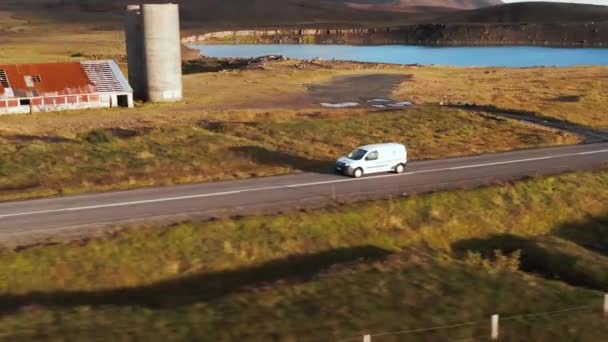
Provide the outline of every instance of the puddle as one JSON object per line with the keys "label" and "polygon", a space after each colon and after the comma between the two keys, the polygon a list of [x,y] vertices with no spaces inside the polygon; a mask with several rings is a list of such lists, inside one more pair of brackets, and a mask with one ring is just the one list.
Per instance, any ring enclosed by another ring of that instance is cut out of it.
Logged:
{"label": "puddle", "polygon": [[[401,108],[414,105],[412,102],[408,101],[395,102],[391,100],[381,99],[377,98],[377,99],[366,100],[369,106],[373,108]],[[323,107],[332,108],[342,108],[357,107],[361,104],[357,102],[349,102],[331,103],[325,102],[319,104]]]}
{"label": "puddle", "polygon": [[356,107],[360,105],[359,103],[355,102],[345,102],[341,103],[321,103],[320,105],[324,107],[333,108],[341,108]]}
{"label": "puddle", "polygon": [[400,107],[411,106],[412,104],[411,102],[407,101],[402,101],[404,102],[399,102],[390,104],[387,106],[394,107]]}

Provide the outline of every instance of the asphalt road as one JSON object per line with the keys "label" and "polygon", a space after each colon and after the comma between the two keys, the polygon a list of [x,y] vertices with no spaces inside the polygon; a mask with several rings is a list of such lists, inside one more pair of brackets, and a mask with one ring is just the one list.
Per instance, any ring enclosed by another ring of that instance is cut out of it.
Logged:
{"label": "asphalt road", "polygon": [[257,213],[274,213],[289,209],[322,207],[335,202],[344,202],[393,196],[403,196],[440,190],[457,189],[485,185],[527,177],[560,173],[565,171],[594,169],[608,167],[608,143],[528,150],[440,160],[412,162],[408,165],[404,174],[380,174],[354,179],[329,173],[304,173],[286,176],[157,188],[152,188],[97,194],[0,203],[0,241],[25,235],[56,234],[64,230],[77,228],[83,230],[95,226],[106,226],[111,223],[158,219],[204,218]]}

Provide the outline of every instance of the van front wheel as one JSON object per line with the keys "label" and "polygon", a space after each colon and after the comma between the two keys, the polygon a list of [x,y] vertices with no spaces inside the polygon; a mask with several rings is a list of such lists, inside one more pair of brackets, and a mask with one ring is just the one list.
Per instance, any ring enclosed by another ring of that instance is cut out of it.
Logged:
{"label": "van front wheel", "polygon": [[363,176],[363,170],[360,168],[358,168],[354,170],[353,175],[354,178],[359,178]]}
{"label": "van front wheel", "polygon": [[406,167],[402,164],[398,164],[395,168],[395,173],[400,174],[404,172],[405,168]]}

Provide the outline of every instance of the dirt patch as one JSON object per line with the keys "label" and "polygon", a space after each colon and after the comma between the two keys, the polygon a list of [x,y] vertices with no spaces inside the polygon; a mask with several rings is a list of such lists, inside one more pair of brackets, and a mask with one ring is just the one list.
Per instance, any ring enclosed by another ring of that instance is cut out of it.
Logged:
{"label": "dirt patch", "polygon": [[335,77],[332,81],[326,84],[312,84],[307,86],[308,95],[316,102],[320,103],[324,102],[331,103],[341,103],[354,102],[365,103],[370,100],[391,98],[394,90],[398,88],[402,83],[411,79],[412,75],[386,74],[372,74],[370,75],[352,75]]}
{"label": "dirt patch", "polygon": [[199,57],[194,59],[186,60],[182,65],[182,71],[184,75],[206,72],[217,72],[235,70],[264,69],[267,63],[278,60],[280,61],[286,59],[282,56],[263,56],[255,58],[217,58],[201,57],[199,52]]}

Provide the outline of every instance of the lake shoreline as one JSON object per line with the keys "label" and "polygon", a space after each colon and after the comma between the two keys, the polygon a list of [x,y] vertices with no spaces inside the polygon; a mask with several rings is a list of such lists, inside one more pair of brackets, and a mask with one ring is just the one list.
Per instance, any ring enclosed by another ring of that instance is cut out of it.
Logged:
{"label": "lake shoreline", "polygon": [[608,48],[595,48],[591,49],[575,48],[525,47],[520,46],[508,47],[501,46],[495,47],[428,47],[405,45],[381,45],[365,46],[343,45],[280,44],[272,45],[248,44],[250,45],[238,44],[231,45],[225,44],[192,45],[191,48],[199,50],[201,55],[213,58],[240,59],[249,59],[261,56],[283,56],[290,59],[303,60],[330,60],[350,61],[360,63],[373,63],[399,65],[437,65],[467,67],[554,67],[608,65]]}
{"label": "lake shoreline", "polygon": [[322,45],[326,44],[339,45],[406,45],[447,47],[462,46],[539,46],[546,47],[603,48],[608,47],[608,22],[591,23],[543,24],[423,24],[394,27],[374,28],[298,29],[258,29],[221,31],[187,35],[181,41],[186,44],[313,44]]}

